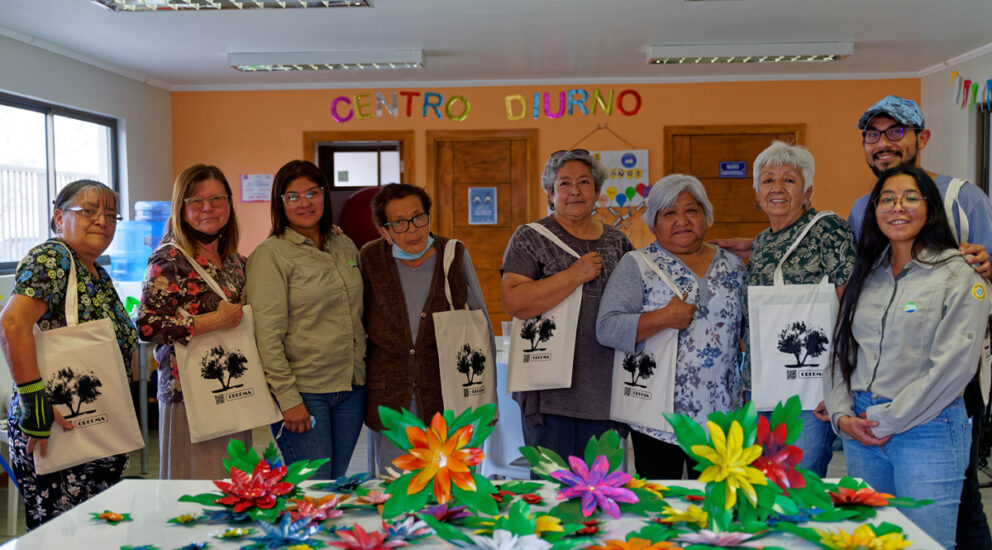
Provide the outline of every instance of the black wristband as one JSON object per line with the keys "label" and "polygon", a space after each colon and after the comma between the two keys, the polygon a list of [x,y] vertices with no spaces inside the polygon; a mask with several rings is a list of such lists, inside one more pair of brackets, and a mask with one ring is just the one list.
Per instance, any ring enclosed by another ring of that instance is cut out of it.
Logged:
{"label": "black wristband", "polygon": [[53,408],[49,397],[45,391],[43,381],[39,380],[15,386],[19,397],[21,414],[18,420],[18,426],[25,434],[38,438],[48,438],[54,418]]}

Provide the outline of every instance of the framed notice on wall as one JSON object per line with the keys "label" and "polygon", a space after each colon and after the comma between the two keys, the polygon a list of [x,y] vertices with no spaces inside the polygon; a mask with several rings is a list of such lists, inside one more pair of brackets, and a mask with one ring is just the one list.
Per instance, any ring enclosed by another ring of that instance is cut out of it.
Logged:
{"label": "framed notice on wall", "polygon": [[472,225],[494,225],[498,223],[497,204],[497,187],[473,187],[468,189],[468,223]]}
{"label": "framed notice on wall", "polygon": [[272,174],[241,174],[241,202],[265,202],[269,201],[271,195],[271,191],[274,175]]}

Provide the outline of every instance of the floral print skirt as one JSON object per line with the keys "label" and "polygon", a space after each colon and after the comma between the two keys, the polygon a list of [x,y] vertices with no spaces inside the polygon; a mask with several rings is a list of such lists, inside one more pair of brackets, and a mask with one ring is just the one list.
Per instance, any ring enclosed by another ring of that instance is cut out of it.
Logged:
{"label": "floral print skirt", "polygon": [[31,530],[92,497],[118,482],[128,465],[129,454],[122,454],[103,458],[49,474],[39,475],[35,473],[33,454],[27,452],[28,436],[18,428],[17,419],[20,413],[19,401],[16,396],[12,399],[7,418],[7,429],[10,445],[10,464],[25,504],[27,529]]}

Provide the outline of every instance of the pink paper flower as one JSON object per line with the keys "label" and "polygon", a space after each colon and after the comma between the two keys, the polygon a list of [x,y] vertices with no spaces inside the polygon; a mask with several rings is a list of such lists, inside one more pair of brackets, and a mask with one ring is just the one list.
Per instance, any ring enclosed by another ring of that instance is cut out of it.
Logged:
{"label": "pink paper flower", "polygon": [[293,484],[279,481],[285,476],[287,469],[284,465],[271,470],[266,460],[260,460],[250,475],[234,467],[230,469],[231,482],[219,481],[214,481],[215,485],[228,496],[218,499],[215,503],[234,506],[234,512],[238,513],[256,506],[261,509],[269,509],[275,505],[278,497],[286,494],[293,490]]}
{"label": "pink paper flower", "polygon": [[678,536],[676,540],[693,544],[698,544],[719,547],[730,547],[763,548],[763,546],[755,542],[747,542],[759,533],[733,532],[721,532],[717,533],[706,529],[702,529],[695,533],[688,533]]}
{"label": "pink paper flower", "polygon": [[629,474],[619,471],[609,473],[609,462],[604,455],[596,456],[591,470],[579,457],[570,456],[568,461],[573,471],[559,470],[551,473],[551,477],[567,486],[558,491],[558,500],[565,500],[581,497],[581,509],[584,517],[589,517],[598,506],[615,519],[620,517],[618,502],[629,503],[639,502],[637,496],[630,490],[623,487],[632,478]]}
{"label": "pink paper flower", "polygon": [[339,530],[334,533],[343,540],[327,543],[331,546],[335,546],[347,550],[386,550],[400,546],[407,545],[406,541],[398,540],[386,540],[387,533],[382,531],[378,531],[366,532],[360,525],[355,524],[351,530]]}

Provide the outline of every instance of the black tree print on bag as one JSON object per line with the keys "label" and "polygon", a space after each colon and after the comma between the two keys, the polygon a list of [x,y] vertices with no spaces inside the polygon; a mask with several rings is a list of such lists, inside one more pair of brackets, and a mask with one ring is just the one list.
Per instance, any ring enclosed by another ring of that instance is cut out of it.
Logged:
{"label": "black tree print on bag", "polygon": [[93,371],[77,373],[70,367],[66,367],[56,372],[48,382],[48,389],[53,405],[60,404],[68,407],[70,414],[63,418],[70,419],[83,415],[96,412],[96,410],[81,411],[82,405],[94,402],[101,394],[100,388],[102,383]]}
{"label": "black tree print on bag", "polygon": [[201,359],[201,376],[205,379],[216,379],[221,383],[222,387],[211,392],[218,393],[234,388],[242,387],[244,384],[231,385],[232,380],[243,377],[247,370],[247,358],[238,350],[228,353],[220,345],[210,349],[208,353]]}
{"label": "black tree print on bag", "polygon": [[556,325],[553,318],[543,318],[539,315],[525,321],[520,333],[520,337],[530,341],[530,349],[525,349],[524,352],[530,352],[543,350],[547,348],[538,348],[537,346],[547,341],[553,336]]}
{"label": "black tree print on bag", "polygon": [[625,385],[643,388],[647,386],[636,383],[641,379],[648,380],[652,375],[657,365],[655,359],[650,354],[642,353],[638,353],[632,354],[625,354],[621,365],[623,369],[631,374],[631,380],[623,382]]}
{"label": "black tree print on bag", "polygon": [[785,368],[815,367],[819,364],[806,364],[806,359],[820,357],[826,350],[830,340],[822,328],[813,326],[808,327],[804,321],[796,321],[779,332],[777,347],[780,352],[796,356],[796,364],[786,364]]}
{"label": "black tree print on bag", "polygon": [[486,357],[481,349],[472,349],[469,343],[465,343],[460,349],[457,355],[456,361],[457,371],[467,376],[467,383],[463,384],[463,388],[473,385],[482,384],[482,380],[475,381],[475,377],[482,375],[485,369]]}

